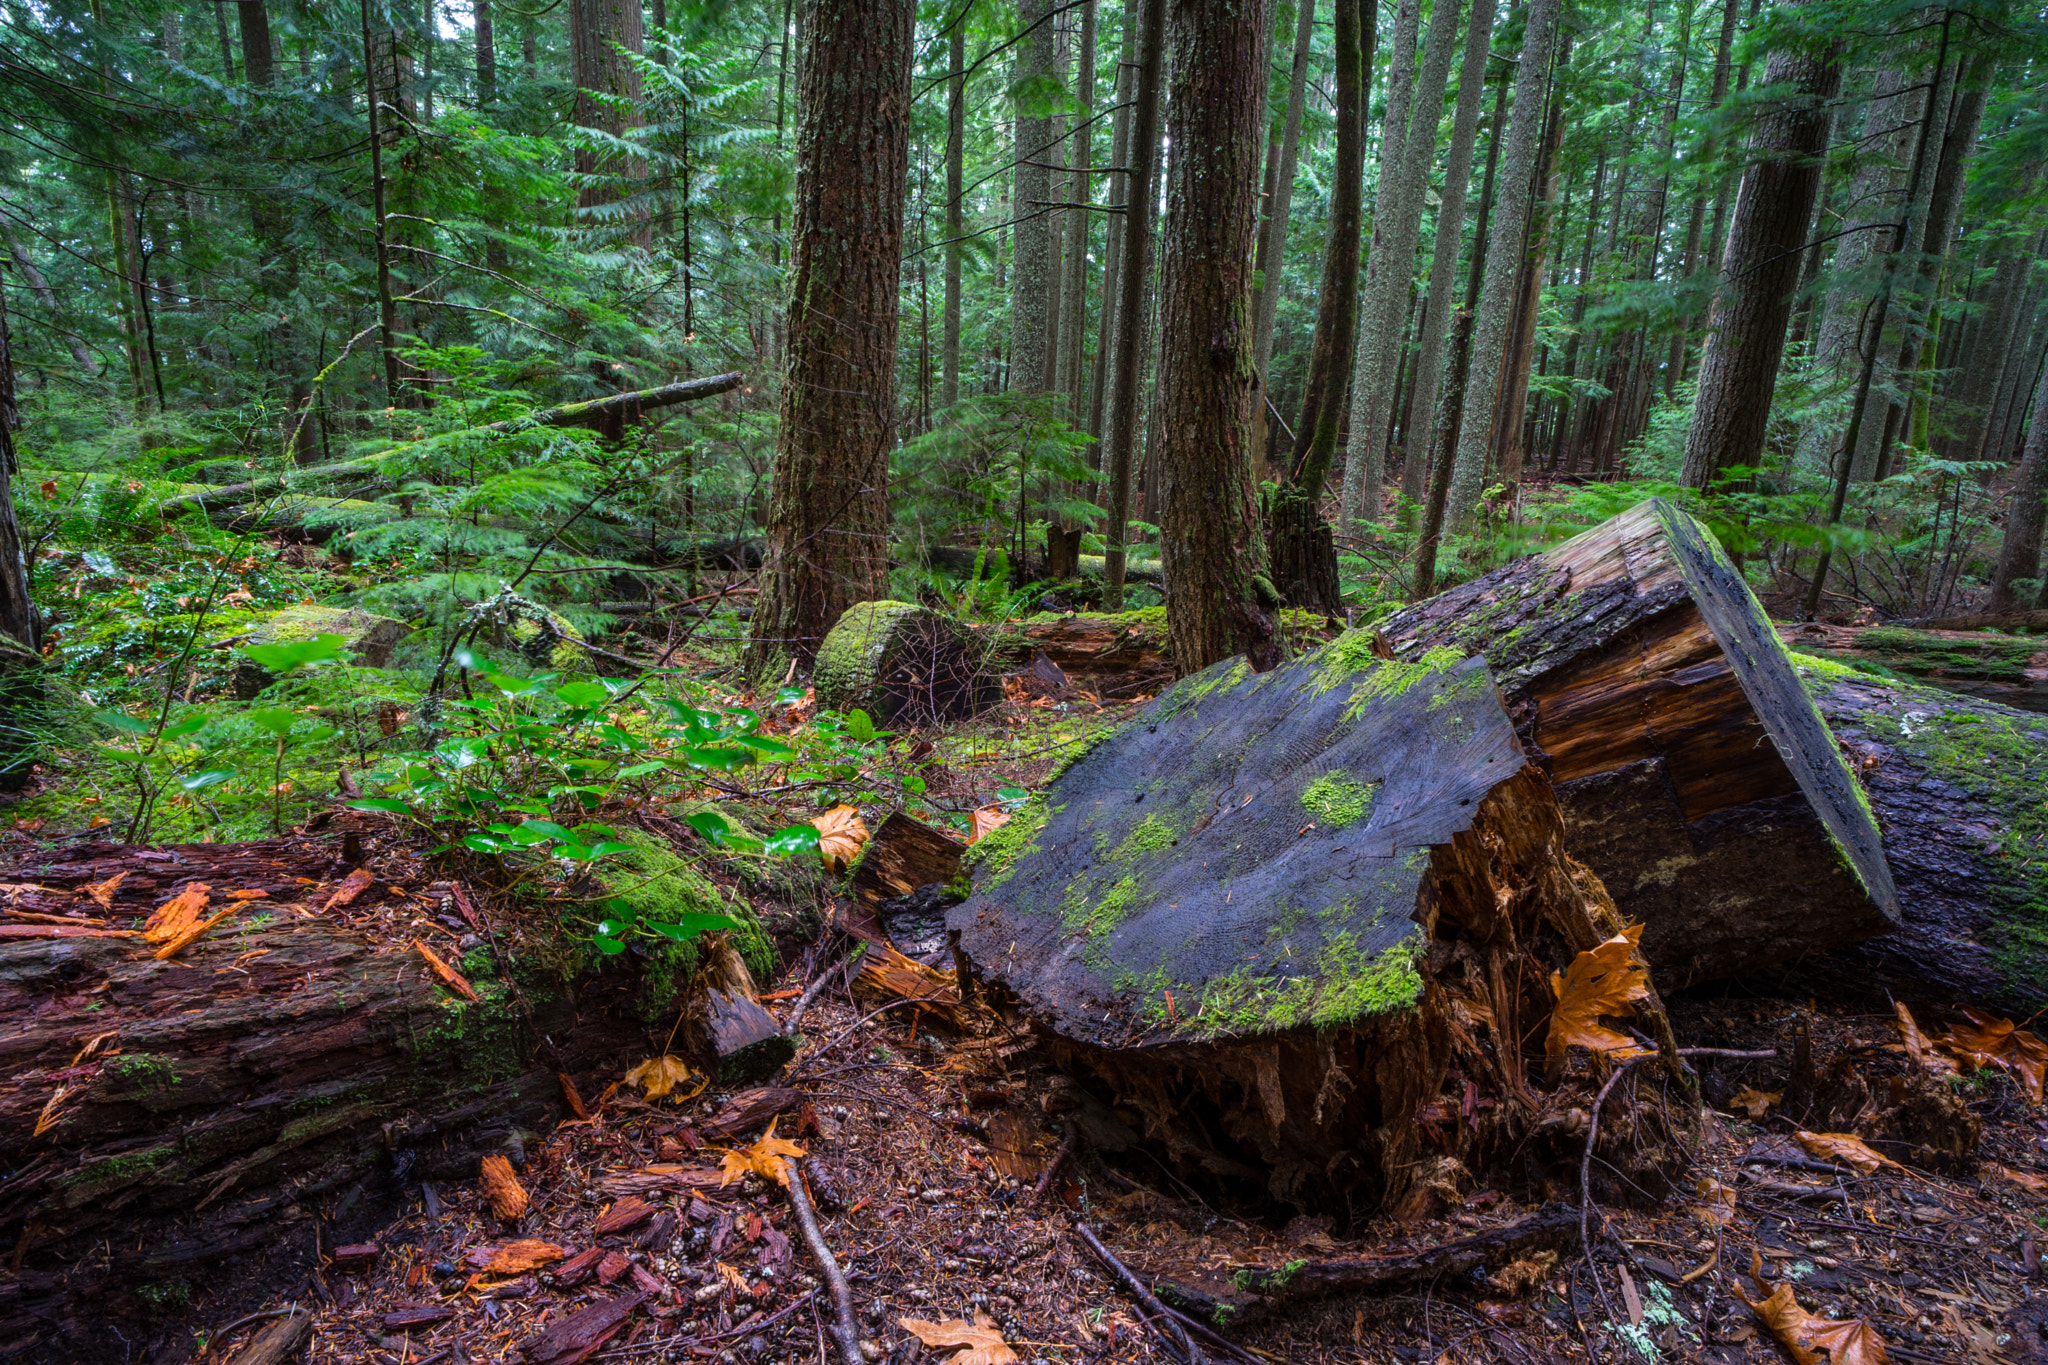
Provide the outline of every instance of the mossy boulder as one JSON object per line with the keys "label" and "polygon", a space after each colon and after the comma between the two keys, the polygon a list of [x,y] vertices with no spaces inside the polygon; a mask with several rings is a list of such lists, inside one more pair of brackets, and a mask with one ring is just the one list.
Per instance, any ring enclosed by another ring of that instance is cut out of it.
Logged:
{"label": "mossy boulder", "polygon": [[985,670],[984,647],[953,619],[917,604],[884,600],[856,604],[845,611],[818,649],[813,674],[818,705],[836,711],[862,710],[878,723],[933,723],[969,719],[1001,702],[1001,683]]}
{"label": "mossy boulder", "polygon": [[[308,640],[324,634],[344,637],[344,651],[351,663],[379,669],[387,666],[394,648],[414,632],[406,623],[360,609],[299,605],[277,612],[255,630],[245,644],[277,644]],[[245,658],[238,664],[231,683],[234,696],[242,701],[252,699],[276,680],[266,669]]]}

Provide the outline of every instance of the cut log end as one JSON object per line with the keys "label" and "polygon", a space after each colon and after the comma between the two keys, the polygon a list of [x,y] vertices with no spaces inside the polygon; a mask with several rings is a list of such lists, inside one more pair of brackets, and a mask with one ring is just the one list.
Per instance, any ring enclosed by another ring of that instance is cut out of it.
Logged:
{"label": "cut log end", "polygon": [[797,1041],[784,1035],[778,1021],[759,1003],[757,988],[746,966],[729,940],[723,934],[709,936],[700,942],[701,959],[686,1007],[688,1037],[720,1085],[744,1084],[772,1074],[794,1057]]}
{"label": "cut log end", "polygon": [[814,676],[819,705],[842,712],[860,708],[878,723],[930,724],[971,719],[1001,702],[1001,684],[984,670],[982,654],[969,634],[948,618],[916,604],[877,600],[849,607],[818,648]]}

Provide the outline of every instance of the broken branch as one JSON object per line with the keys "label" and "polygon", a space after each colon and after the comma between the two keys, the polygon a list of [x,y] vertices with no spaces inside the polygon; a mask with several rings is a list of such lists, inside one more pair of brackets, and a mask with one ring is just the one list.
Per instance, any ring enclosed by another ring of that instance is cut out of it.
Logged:
{"label": "broken branch", "polygon": [[805,1187],[805,1161],[792,1158],[789,1162],[794,1177],[786,1184],[790,1202],[808,1247],[830,1291],[836,1312],[832,1331],[845,1365],[865,1365],[849,1286],[837,1261],[823,1237]]}

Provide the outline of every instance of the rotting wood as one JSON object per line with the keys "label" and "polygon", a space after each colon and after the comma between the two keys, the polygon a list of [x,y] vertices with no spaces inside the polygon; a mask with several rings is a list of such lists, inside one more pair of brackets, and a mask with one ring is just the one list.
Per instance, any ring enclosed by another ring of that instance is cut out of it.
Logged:
{"label": "rotting wood", "polygon": [[311,1312],[294,1310],[262,1329],[232,1358],[232,1365],[279,1365],[294,1358],[310,1338],[315,1323]]}
{"label": "rotting wood", "polygon": [[769,1075],[795,1055],[796,1044],[758,999],[759,992],[744,962],[725,934],[714,934],[699,940],[699,963],[685,1008],[686,1037],[720,1084],[737,1084]]}
{"label": "rotting wood", "polygon": [[1555,782],[1571,852],[1596,872],[1626,917],[1644,922],[1643,952],[1666,984],[1727,976],[1882,932],[1898,924],[1898,901],[1876,826],[1823,719],[1797,679],[1774,629],[1706,527],[1654,498],[1565,543],[1399,612],[1378,627],[1393,656],[1410,662],[1445,649],[1483,656],[1490,663],[1525,749]]}
{"label": "rotting wood", "polygon": [[[1252,1185],[1299,1206],[1426,1210],[1462,1178],[1523,1140],[1542,1101],[1521,1060],[1521,1041],[1550,1013],[1550,974],[1620,926],[1599,881],[1565,854],[1564,825],[1545,775],[1525,758],[1483,663],[1446,654],[1412,665],[1377,659],[1369,632],[1356,632],[1294,663],[1258,675],[1236,660],[1184,680],[1078,760],[1026,808],[970,851],[976,894],[947,915],[979,973],[1015,998],[1069,1067],[1094,1073],[1144,1116],[1145,1132],[1192,1178]],[[1546,1135],[1523,1151],[1542,1160]]]}

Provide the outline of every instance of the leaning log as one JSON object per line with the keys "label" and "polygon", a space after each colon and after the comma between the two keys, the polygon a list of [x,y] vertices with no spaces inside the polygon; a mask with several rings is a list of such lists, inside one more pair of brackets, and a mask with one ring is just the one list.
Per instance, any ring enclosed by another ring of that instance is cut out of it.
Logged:
{"label": "leaning log", "polygon": [[[1416,665],[1375,659],[1369,638],[1358,632],[1264,675],[1237,659],[1183,680],[1077,761],[1021,812],[970,850],[976,889],[946,920],[981,974],[1013,996],[1069,1063],[1104,1078],[1192,1178],[1253,1183],[1297,1205],[1358,1210],[1390,1200],[1400,1207],[1513,1149],[1542,1105],[1521,1044],[1550,1013],[1550,973],[1619,925],[1596,879],[1564,853],[1564,827],[1547,777],[1525,757],[1483,662],[1439,655]],[[1423,1120],[1430,1113],[1463,1115],[1445,1128]]]}
{"label": "leaning log", "polygon": [[[695,401],[739,388],[746,378],[736,372],[543,409],[516,419],[508,419],[428,439],[442,442],[452,437],[512,433],[538,427],[585,426],[603,428],[643,411]],[[410,443],[354,459],[300,469],[177,497],[159,504],[157,510],[162,517],[175,517],[195,508],[209,512],[235,506],[286,489],[348,477],[358,477],[377,468],[382,462],[421,443]]]}
{"label": "leaning log", "polygon": [[1705,527],[1677,508],[1654,498],[1565,543],[1402,611],[1380,625],[1382,643],[1393,657],[1414,661],[1445,650],[1483,656],[1492,667],[1525,749],[1555,782],[1572,853],[1596,871],[1625,915],[1645,924],[1642,949],[1665,983],[1678,984],[1772,967],[1799,955],[1870,937],[1898,924],[1899,903],[1875,823],[1833,738],[1756,600]]}
{"label": "leaning log", "polygon": [[1897,931],[1836,952],[1843,971],[1818,973],[1855,981],[1866,991],[1881,985],[1897,996],[1947,1005],[1961,999],[2011,1011],[2018,1018],[2048,1008],[2048,814],[2041,799],[2048,784],[2048,716],[1903,681],[1879,678],[1830,660],[1794,655],[1798,670],[1855,767],[1881,826],[1904,917]]}

